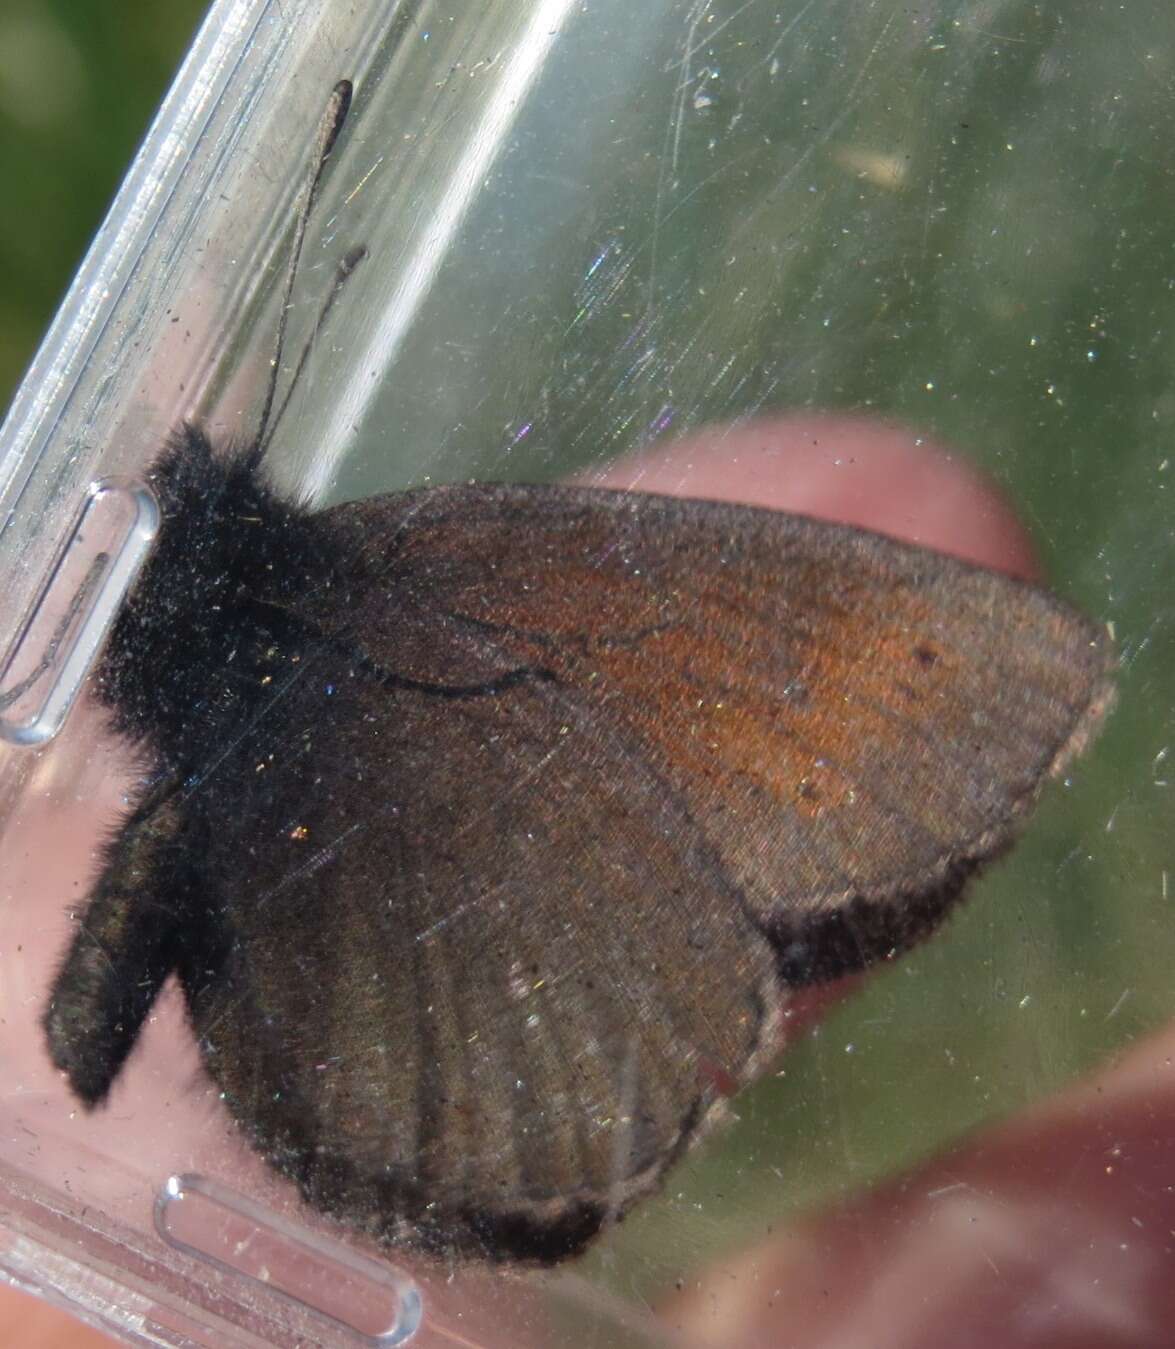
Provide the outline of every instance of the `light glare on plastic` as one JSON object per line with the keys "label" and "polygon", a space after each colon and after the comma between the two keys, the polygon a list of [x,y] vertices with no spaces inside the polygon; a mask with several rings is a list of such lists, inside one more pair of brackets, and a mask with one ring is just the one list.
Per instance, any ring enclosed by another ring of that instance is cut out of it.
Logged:
{"label": "light glare on plastic", "polygon": [[235,1275],[247,1277],[353,1333],[363,1343],[383,1349],[406,1344],[420,1327],[424,1310],[420,1290],[412,1278],[392,1264],[373,1261],[338,1242],[303,1229],[210,1178],[191,1174],[171,1176],[157,1195],[154,1210],[156,1231],[170,1246]]}
{"label": "light glare on plastic", "polygon": [[153,496],[144,486],[105,479],[92,485],[85,505],[5,661],[0,679],[0,738],[17,745],[38,746],[59,732],[160,527],[160,512]]}

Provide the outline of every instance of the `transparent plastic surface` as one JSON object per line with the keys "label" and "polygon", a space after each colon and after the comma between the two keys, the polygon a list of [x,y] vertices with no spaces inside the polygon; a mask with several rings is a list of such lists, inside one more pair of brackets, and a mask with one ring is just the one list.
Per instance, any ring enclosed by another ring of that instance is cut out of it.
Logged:
{"label": "transparent plastic surface", "polygon": [[[638,1344],[814,1343],[865,1325],[874,1344],[1055,1342],[1075,1326],[1104,1328],[1107,1343],[1166,1344],[1169,1202],[1160,1160],[1175,1119],[1163,1035],[1174,1009],[1170,765],[1175,724],[1171,504],[1170,68],[1175,22],[1167,7],[951,2],[912,12],[868,4],[501,0],[458,8],[418,4],[218,3],[5,422],[0,470],[1,661],[26,627],[96,480],[143,484],[171,427],[197,415],[220,440],[248,440],[259,414],[295,200],[327,91],[351,78],[357,97],[313,216],[291,316],[291,350],[304,345],[339,256],[361,243],[368,255],[313,348],[267,461],[280,487],[325,504],[436,481],[567,478],[749,501],[843,518],[1023,571],[1033,549],[1058,590],[1115,629],[1122,656],[1118,708],[1094,751],[1047,794],[1024,839],[933,942],[869,980],[819,1025],[797,1001],[793,1043],[775,1073],[732,1102],[733,1121],[671,1172],[666,1185],[579,1261],[550,1273],[448,1267],[380,1251],[315,1214],[240,1141],[200,1065],[176,988],[168,986],[104,1110],[85,1116],[49,1064],[38,1022],[69,928],[141,767],[84,696],[50,745],[0,745],[0,1047],[5,1067],[3,1265],[132,1340],[168,1343]],[[370,1260],[389,1271],[341,1313],[332,1268],[361,1280]],[[1128,1125],[1105,1106],[1123,1090],[1136,1107]],[[979,1126],[994,1130],[960,1154],[946,1151]]]}

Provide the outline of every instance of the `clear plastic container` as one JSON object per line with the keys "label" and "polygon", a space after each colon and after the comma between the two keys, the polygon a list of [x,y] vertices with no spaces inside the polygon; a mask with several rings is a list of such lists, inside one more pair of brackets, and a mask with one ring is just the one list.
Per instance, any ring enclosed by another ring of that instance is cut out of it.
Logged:
{"label": "clear plastic container", "polygon": [[[47,987],[137,766],[80,687],[96,636],[62,675],[60,707],[8,706],[8,744],[0,746],[0,1046],[7,1088],[0,1116],[0,1265],[136,1343],[508,1344],[757,1343],[715,1300],[717,1270],[764,1314],[779,1235],[801,1210],[820,1211],[988,1122],[1055,1093],[1170,1017],[1172,676],[1169,345],[1168,70],[1175,21],[1159,6],[1106,16],[1061,5],[956,3],[902,13],[855,2],[765,7],[680,0],[328,6],[225,0],[215,5],[4,424],[0,476],[3,659],[36,614],[40,636],[77,635],[69,613],[37,604],[99,481],[117,489],[82,532],[116,544],[128,578],[154,527],[141,486],[170,428],[197,415],[220,440],[250,437],[265,386],[294,205],[327,93],[340,77],[355,81],[356,101],[314,211],[291,314],[290,350],[302,348],[340,254],[361,243],[369,255],[315,345],[268,457],[276,482],[321,504],[466,477],[542,481],[570,476],[833,513],[969,552],[968,531],[1008,530],[996,496],[957,468],[970,460],[1013,501],[1058,589],[1115,628],[1123,656],[1118,709],[1093,753],[1049,793],[1025,839],[938,939],[870,982],[733,1105],[738,1118],[671,1173],[666,1187],[576,1264],[523,1274],[392,1258],[311,1213],[238,1139],[199,1063],[176,988],[168,987],[104,1110],[83,1116],[48,1061],[38,1025]],[[118,603],[117,584],[94,602],[100,617]]]}

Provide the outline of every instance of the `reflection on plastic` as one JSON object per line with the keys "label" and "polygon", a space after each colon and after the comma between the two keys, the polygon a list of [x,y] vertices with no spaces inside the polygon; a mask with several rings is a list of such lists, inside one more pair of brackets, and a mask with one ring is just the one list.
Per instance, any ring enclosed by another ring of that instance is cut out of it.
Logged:
{"label": "reflection on plastic", "polygon": [[394,1266],[370,1260],[333,1241],[287,1224],[281,1217],[204,1177],[188,1175],[170,1177],[155,1201],[155,1225],[159,1235],[173,1247],[199,1259],[250,1278],[299,1305],[361,1336],[369,1344],[386,1346],[406,1344],[421,1325],[423,1306],[417,1283]]}
{"label": "reflection on plastic", "polygon": [[160,526],[157,502],[144,487],[107,480],[93,485],[84,508],[6,660],[0,678],[0,738],[19,745],[39,745],[52,738],[60,728]]}

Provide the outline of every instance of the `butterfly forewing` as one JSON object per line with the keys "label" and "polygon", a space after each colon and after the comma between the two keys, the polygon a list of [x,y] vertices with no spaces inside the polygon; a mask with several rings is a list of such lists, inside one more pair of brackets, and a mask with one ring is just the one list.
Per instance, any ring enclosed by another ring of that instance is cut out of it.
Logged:
{"label": "butterfly forewing", "polygon": [[1054,762],[1105,706],[1112,658],[1107,635],[1045,592],[1010,578],[857,530],[762,510],[631,494],[507,487],[441,490],[341,508],[332,514],[360,521],[371,550],[386,549],[388,587],[411,598],[411,622],[373,586],[355,605],[362,642],[373,661],[426,681],[493,679],[514,667],[549,671],[557,686],[586,698],[599,727],[624,738],[672,790],[755,913],[797,909],[930,884],[959,858],[990,850],[1035,795]]}

